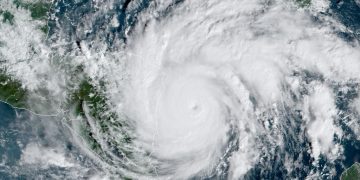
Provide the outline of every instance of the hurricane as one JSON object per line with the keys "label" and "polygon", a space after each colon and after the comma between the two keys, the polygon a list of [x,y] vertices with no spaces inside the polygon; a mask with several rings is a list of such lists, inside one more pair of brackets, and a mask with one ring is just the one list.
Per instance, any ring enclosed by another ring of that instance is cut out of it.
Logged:
{"label": "hurricane", "polygon": [[[40,169],[45,175],[41,178],[90,179],[298,179],[338,179],[351,159],[358,161],[353,142],[359,142],[359,130],[360,100],[358,96],[360,79],[360,50],[357,31],[331,14],[334,2],[322,0],[308,2],[279,0],[210,0],[204,1],[142,0],[126,1],[100,0],[71,2],[57,0],[49,2],[49,19],[30,20],[33,14],[28,12],[32,7],[5,1],[0,3],[0,9],[7,9],[15,15],[14,22],[0,25],[0,67],[11,79],[20,83],[26,97],[24,103],[13,106],[18,108],[16,125],[20,132],[28,132],[21,122],[30,121],[32,129],[28,140],[22,142],[19,160],[10,174],[17,174],[21,168],[26,177],[40,177],[30,171]],[[45,34],[37,28],[46,26]]]}

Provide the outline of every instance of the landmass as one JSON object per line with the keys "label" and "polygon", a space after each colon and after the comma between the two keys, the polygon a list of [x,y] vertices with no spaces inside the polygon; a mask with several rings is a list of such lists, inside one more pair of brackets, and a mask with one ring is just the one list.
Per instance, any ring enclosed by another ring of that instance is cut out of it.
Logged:
{"label": "landmass", "polygon": [[298,3],[300,6],[301,7],[307,7],[311,5],[311,0],[295,0],[297,4]]}
{"label": "landmass", "polygon": [[[80,133],[83,138],[89,145],[92,150],[98,153],[103,153],[102,148],[99,141],[102,141],[94,137],[95,133],[100,133],[106,136],[112,131],[120,130],[125,125],[120,122],[118,117],[110,108],[107,102],[106,96],[98,89],[100,88],[91,84],[88,80],[84,80],[80,85],[77,91],[73,93],[69,102],[69,107],[71,104],[75,105],[75,114],[82,117],[86,121],[82,121],[80,128]],[[130,143],[131,139],[129,135],[122,131],[123,137],[118,143],[115,139],[105,139],[112,144],[117,145],[120,149],[120,144],[126,143]],[[119,149],[119,152],[127,152]],[[110,127],[113,130],[109,131]]]}
{"label": "landmass", "polygon": [[[25,87],[22,86],[21,82],[14,77],[8,74],[4,68],[0,67],[0,84],[0,101],[7,103],[12,106],[18,108],[28,108],[27,103],[29,96],[29,94]],[[41,0],[31,1],[16,0],[12,1],[8,1],[13,3],[16,8],[21,8],[25,9],[29,11],[32,19],[33,20],[43,21],[46,25],[39,27],[40,30],[46,34],[49,29],[47,25],[47,21],[49,17],[49,13],[51,8],[52,1],[48,0]],[[6,9],[6,7],[0,5],[0,24],[5,23],[12,25],[16,22],[16,18],[10,9]],[[0,42],[0,48],[6,46],[6,42]],[[3,59],[0,53],[0,66],[4,60],[5,61],[7,59]]]}
{"label": "landmass", "polygon": [[14,107],[21,108],[26,108],[27,91],[22,86],[20,82],[13,78],[5,74],[0,72],[0,101],[6,102],[7,103]]}
{"label": "landmass", "polygon": [[14,15],[8,11],[4,10],[6,11],[4,11],[0,9],[0,15],[2,15],[2,22],[4,23],[8,23],[12,25],[13,25],[14,21]]}
{"label": "landmass", "polygon": [[347,169],[341,174],[341,178],[339,179],[344,180],[359,180],[360,178],[360,163],[357,162],[352,165],[352,166]]}
{"label": "landmass", "polygon": [[[101,85],[96,86],[92,84],[90,79],[83,79],[78,88],[73,92],[71,92],[66,102],[64,109],[69,111],[73,110],[76,116],[80,117],[82,120],[79,128],[79,132],[81,136],[88,144],[91,149],[101,155],[105,155],[100,141],[105,141],[106,143],[114,145],[113,152],[122,153],[126,154],[126,156],[130,156],[132,152],[125,149],[123,149],[123,143],[132,143],[132,137],[121,129],[127,128],[127,124],[118,117],[109,104]],[[9,104],[14,107],[18,108],[31,109],[27,104],[29,100],[29,93],[25,86],[24,88],[20,81],[9,75],[4,71],[0,71],[0,100]],[[31,2],[20,0],[14,0],[13,2],[16,8],[22,8],[30,11],[30,15],[33,20],[46,22],[49,17],[52,4],[52,1],[39,0]],[[13,26],[16,22],[16,17],[10,11],[0,8],[0,15],[1,19],[0,23],[7,23]],[[344,178],[353,177],[360,177],[358,169],[359,165],[357,163],[353,171],[350,167],[345,173]],[[311,4],[311,0],[294,0],[301,7],[306,7]],[[121,138],[117,139],[109,139],[109,133],[117,132]],[[49,26],[47,24],[38,28],[47,35],[49,30]],[[101,133],[102,140],[95,133]],[[0,42],[0,47],[7,44]],[[0,65],[2,60],[0,55]]]}

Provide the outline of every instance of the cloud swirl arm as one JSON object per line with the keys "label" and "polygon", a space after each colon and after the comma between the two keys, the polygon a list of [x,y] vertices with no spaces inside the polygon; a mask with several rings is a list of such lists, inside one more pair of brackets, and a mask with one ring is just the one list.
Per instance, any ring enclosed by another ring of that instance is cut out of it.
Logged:
{"label": "cloud swirl arm", "polygon": [[[237,178],[242,176],[258,162],[262,161],[261,154],[275,146],[283,147],[284,131],[287,127],[286,111],[290,108],[294,111],[305,107],[301,87],[308,90],[310,99],[318,97],[316,88],[327,89],[328,82],[354,78],[358,78],[359,52],[332,34],[330,26],[318,26],[311,21],[310,14],[297,10],[289,4],[281,1],[217,1],[195,2],[187,1],[182,3],[170,15],[160,19],[148,19],[147,14],[141,18],[137,27],[129,36],[127,55],[129,77],[125,94],[124,110],[136,124],[136,144],[150,154],[149,161],[158,176],[190,178],[196,176],[211,176],[226,170],[228,178]],[[320,154],[325,154],[330,158],[335,157],[339,148],[332,152],[327,149],[334,146],[331,138],[324,134],[312,132],[317,122],[324,121],[329,124],[326,131],[341,135],[341,130],[332,122],[334,117],[319,115],[328,113],[328,109],[317,109],[310,104],[310,112],[305,110],[301,113],[315,113],[316,119],[305,121],[309,123],[308,135],[315,146],[313,157],[317,159]],[[305,71],[310,71],[320,75],[326,80],[318,82],[314,90],[312,84],[305,83],[303,77],[294,74]],[[330,91],[329,95],[315,101],[333,104],[333,96]],[[294,126],[299,126],[294,122],[290,122]],[[320,140],[324,144],[317,144]]]}
{"label": "cloud swirl arm", "polygon": [[[54,156],[50,163],[63,168],[76,167],[83,178],[92,178],[173,179],[300,179],[336,179],[349,161],[348,152],[359,143],[360,123],[360,100],[358,96],[360,75],[360,46],[353,27],[347,27],[331,14],[333,3],[324,0],[310,1],[258,0],[214,0],[200,1],[147,0],[121,1],[106,0],[102,1],[71,2],[57,1],[46,6],[52,14],[49,18],[46,37],[37,30],[31,42],[30,32],[46,22],[38,20],[38,25],[33,25],[28,8],[3,7],[14,14],[13,25],[0,26],[0,32],[11,32],[8,37],[0,36],[0,64],[15,81],[16,88],[23,87],[26,97],[25,106],[56,112],[52,117],[61,119],[61,130],[56,131],[56,136],[73,143],[78,151],[84,153],[87,164],[75,160],[67,150],[56,151],[48,146],[43,152],[48,157]],[[40,160],[43,168],[47,165],[40,152],[33,157],[32,152],[42,148],[33,140],[24,150],[21,158],[24,164],[34,164]],[[23,52],[16,54],[8,53],[17,46]],[[350,33],[355,38],[342,37],[343,33]],[[33,29],[19,30],[20,24]],[[13,41],[18,37],[27,42]],[[61,163],[56,162],[55,158],[61,158]]]}

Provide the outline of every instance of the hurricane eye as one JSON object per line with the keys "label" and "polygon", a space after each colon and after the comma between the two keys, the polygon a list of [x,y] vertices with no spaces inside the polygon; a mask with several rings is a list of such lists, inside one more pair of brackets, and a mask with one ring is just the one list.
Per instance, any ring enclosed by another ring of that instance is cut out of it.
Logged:
{"label": "hurricane eye", "polygon": [[360,179],[360,0],[0,0],[0,179],[138,179],[142,180],[229,179]]}

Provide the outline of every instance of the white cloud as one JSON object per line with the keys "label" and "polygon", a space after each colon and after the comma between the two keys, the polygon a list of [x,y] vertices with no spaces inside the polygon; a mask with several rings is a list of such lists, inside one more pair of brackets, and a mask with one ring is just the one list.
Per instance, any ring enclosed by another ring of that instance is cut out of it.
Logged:
{"label": "white cloud", "polygon": [[42,168],[48,168],[52,166],[54,166],[66,168],[75,167],[76,165],[67,158],[62,150],[60,149],[49,148],[40,146],[34,143],[31,143],[26,145],[26,146],[22,151],[22,153],[20,163],[24,165],[29,164],[34,165],[38,165]]}
{"label": "white cloud", "polygon": [[[270,142],[275,146],[283,147],[282,136],[283,128],[288,128],[279,115],[284,111],[284,106],[289,106],[291,110],[300,109],[305,115],[304,121],[306,132],[312,144],[312,155],[317,159],[321,153],[332,159],[338,158],[342,148],[333,142],[333,134],[342,135],[341,129],[333,122],[338,115],[335,103],[335,96],[329,86],[329,82],[346,82],[351,79],[360,80],[360,53],[358,45],[352,46],[338,37],[332,27],[337,22],[329,18],[323,18],[324,23],[314,23],[310,16],[329,8],[325,0],[312,3],[309,12],[295,7],[293,3],[278,0],[269,2],[265,0],[241,1],[226,0],[194,1],[184,1],[172,9],[171,14],[155,20],[172,1],[161,0],[138,16],[138,24],[127,36],[127,45],[120,42],[113,43],[117,52],[109,52],[100,37],[91,42],[96,48],[92,47],[85,41],[79,43],[83,53],[76,57],[77,51],[70,52],[74,57],[73,61],[65,62],[75,66],[83,63],[87,75],[96,80],[106,81],[108,99],[120,116],[129,118],[135,130],[129,133],[137,137],[134,141],[133,163],[143,167],[139,168],[146,174],[151,170],[160,178],[189,178],[200,174],[205,176],[215,169],[228,147],[231,132],[236,132],[233,138],[240,143],[237,151],[231,153],[229,167],[232,178],[240,178],[259,162],[259,154],[270,149],[262,146],[263,141]],[[0,37],[1,41],[8,42],[0,51],[11,66],[12,73],[31,89],[35,89],[44,83],[54,96],[65,92],[67,74],[62,71],[62,66],[48,60],[49,50],[42,42],[42,36],[29,19],[29,12],[20,9],[16,15],[16,26],[5,25],[0,27],[0,33],[8,33],[8,37]],[[63,152],[48,148],[43,149],[35,144],[30,144],[23,150],[22,163],[73,167],[73,163],[67,160]],[[294,72],[307,71],[322,77],[324,81],[306,82],[301,75],[295,76]],[[90,32],[94,19],[88,16],[84,19],[84,26],[76,31]],[[29,46],[33,44],[40,49],[40,56],[29,56]],[[97,1],[98,14],[106,12],[107,8],[112,8],[109,2],[101,8],[101,3]],[[302,88],[309,91],[308,95],[302,96]],[[297,95],[297,100],[290,100],[291,93]],[[110,26],[118,26],[114,18]],[[64,54],[64,49],[59,48],[58,54]],[[54,72],[53,66],[61,70]]]}
{"label": "white cloud", "polygon": [[[158,21],[149,21],[144,32],[142,28],[129,39],[128,64],[126,71],[130,76],[126,92],[125,111],[136,122],[138,138],[144,140],[137,143],[159,159],[165,158],[176,175],[182,174],[184,178],[196,174],[200,169],[191,168],[184,171],[185,167],[200,167],[205,171],[211,170],[211,166],[204,163],[200,166],[201,159],[183,162],[176,159],[186,156],[203,158],[209,164],[217,161],[205,159],[204,152],[216,152],[224,146],[218,139],[224,138],[224,133],[231,122],[225,121],[231,117],[227,112],[231,112],[238,128],[240,138],[249,139],[240,145],[238,152],[234,152],[230,165],[232,175],[237,178],[241,177],[258,161],[256,137],[265,134],[279,146],[284,146],[277,136],[281,133],[264,131],[261,124],[266,116],[258,116],[251,107],[256,106],[261,112],[276,116],[283,103],[290,106],[303,103],[303,111],[311,110],[315,117],[307,121],[307,133],[313,145],[313,155],[316,159],[321,152],[333,160],[337,158],[342,149],[332,141],[334,133],[341,136],[342,132],[333,122],[337,112],[334,100],[334,96],[324,83],[314,87],[310,84],[306,88],[315,90],[312,95],[295,103],[282,96],[290,93],[283,88],[294,71],[306,70],[323,75],[325,79],[342,82],[352,78],[359,78],[360,54],[358,50],[337,37],[330,27],[315,25],[307,11],[298,10],[282,1],[276,1],[271,5],[263,1],[195,1],[187,1],[173,11],[173,15]],[[206,111],[195,119],[191,117],[191,109],[188,105],[193,101],[198,103],[196,107]],[[272,131],[281,131],[282,118],[274,118]],[[296,94],[300,94],[299,87],[303,80],[298,77],[291,85]],[[316,11],[324,11],[329,5],[321,2],[312,4]],[[226,79],[226,73],[232,74],[233,78],[237,80],[236,84]],[[254,97],[256,104],[250,101],[250,95]],[[186,132],[192,132],[193,128],[195,133],[188,136]],[[274,114],[267,111],[276,108]],[[224,106],[229,111],[223,111]],[[221,157],[213,155],[214,159]]]}
{"label": "white cloud", "polygon": [[334,96],[329,88],[322,85],[315,85],[313,92],[309,97],[305,98],[304,108],[305,112],[305,118],[307,125],[307,135],[310,137],[312,145],[312,154],[316,161],[318,159],[320,154],[325,154],[328,158],[333,160],[337,158],[337,157],[341,151],[340,147],[334,143],[334,134],[341,138],[342,134],[341,129],[334,124],[334,119],[338,113],[335,106],[334,100]]}

